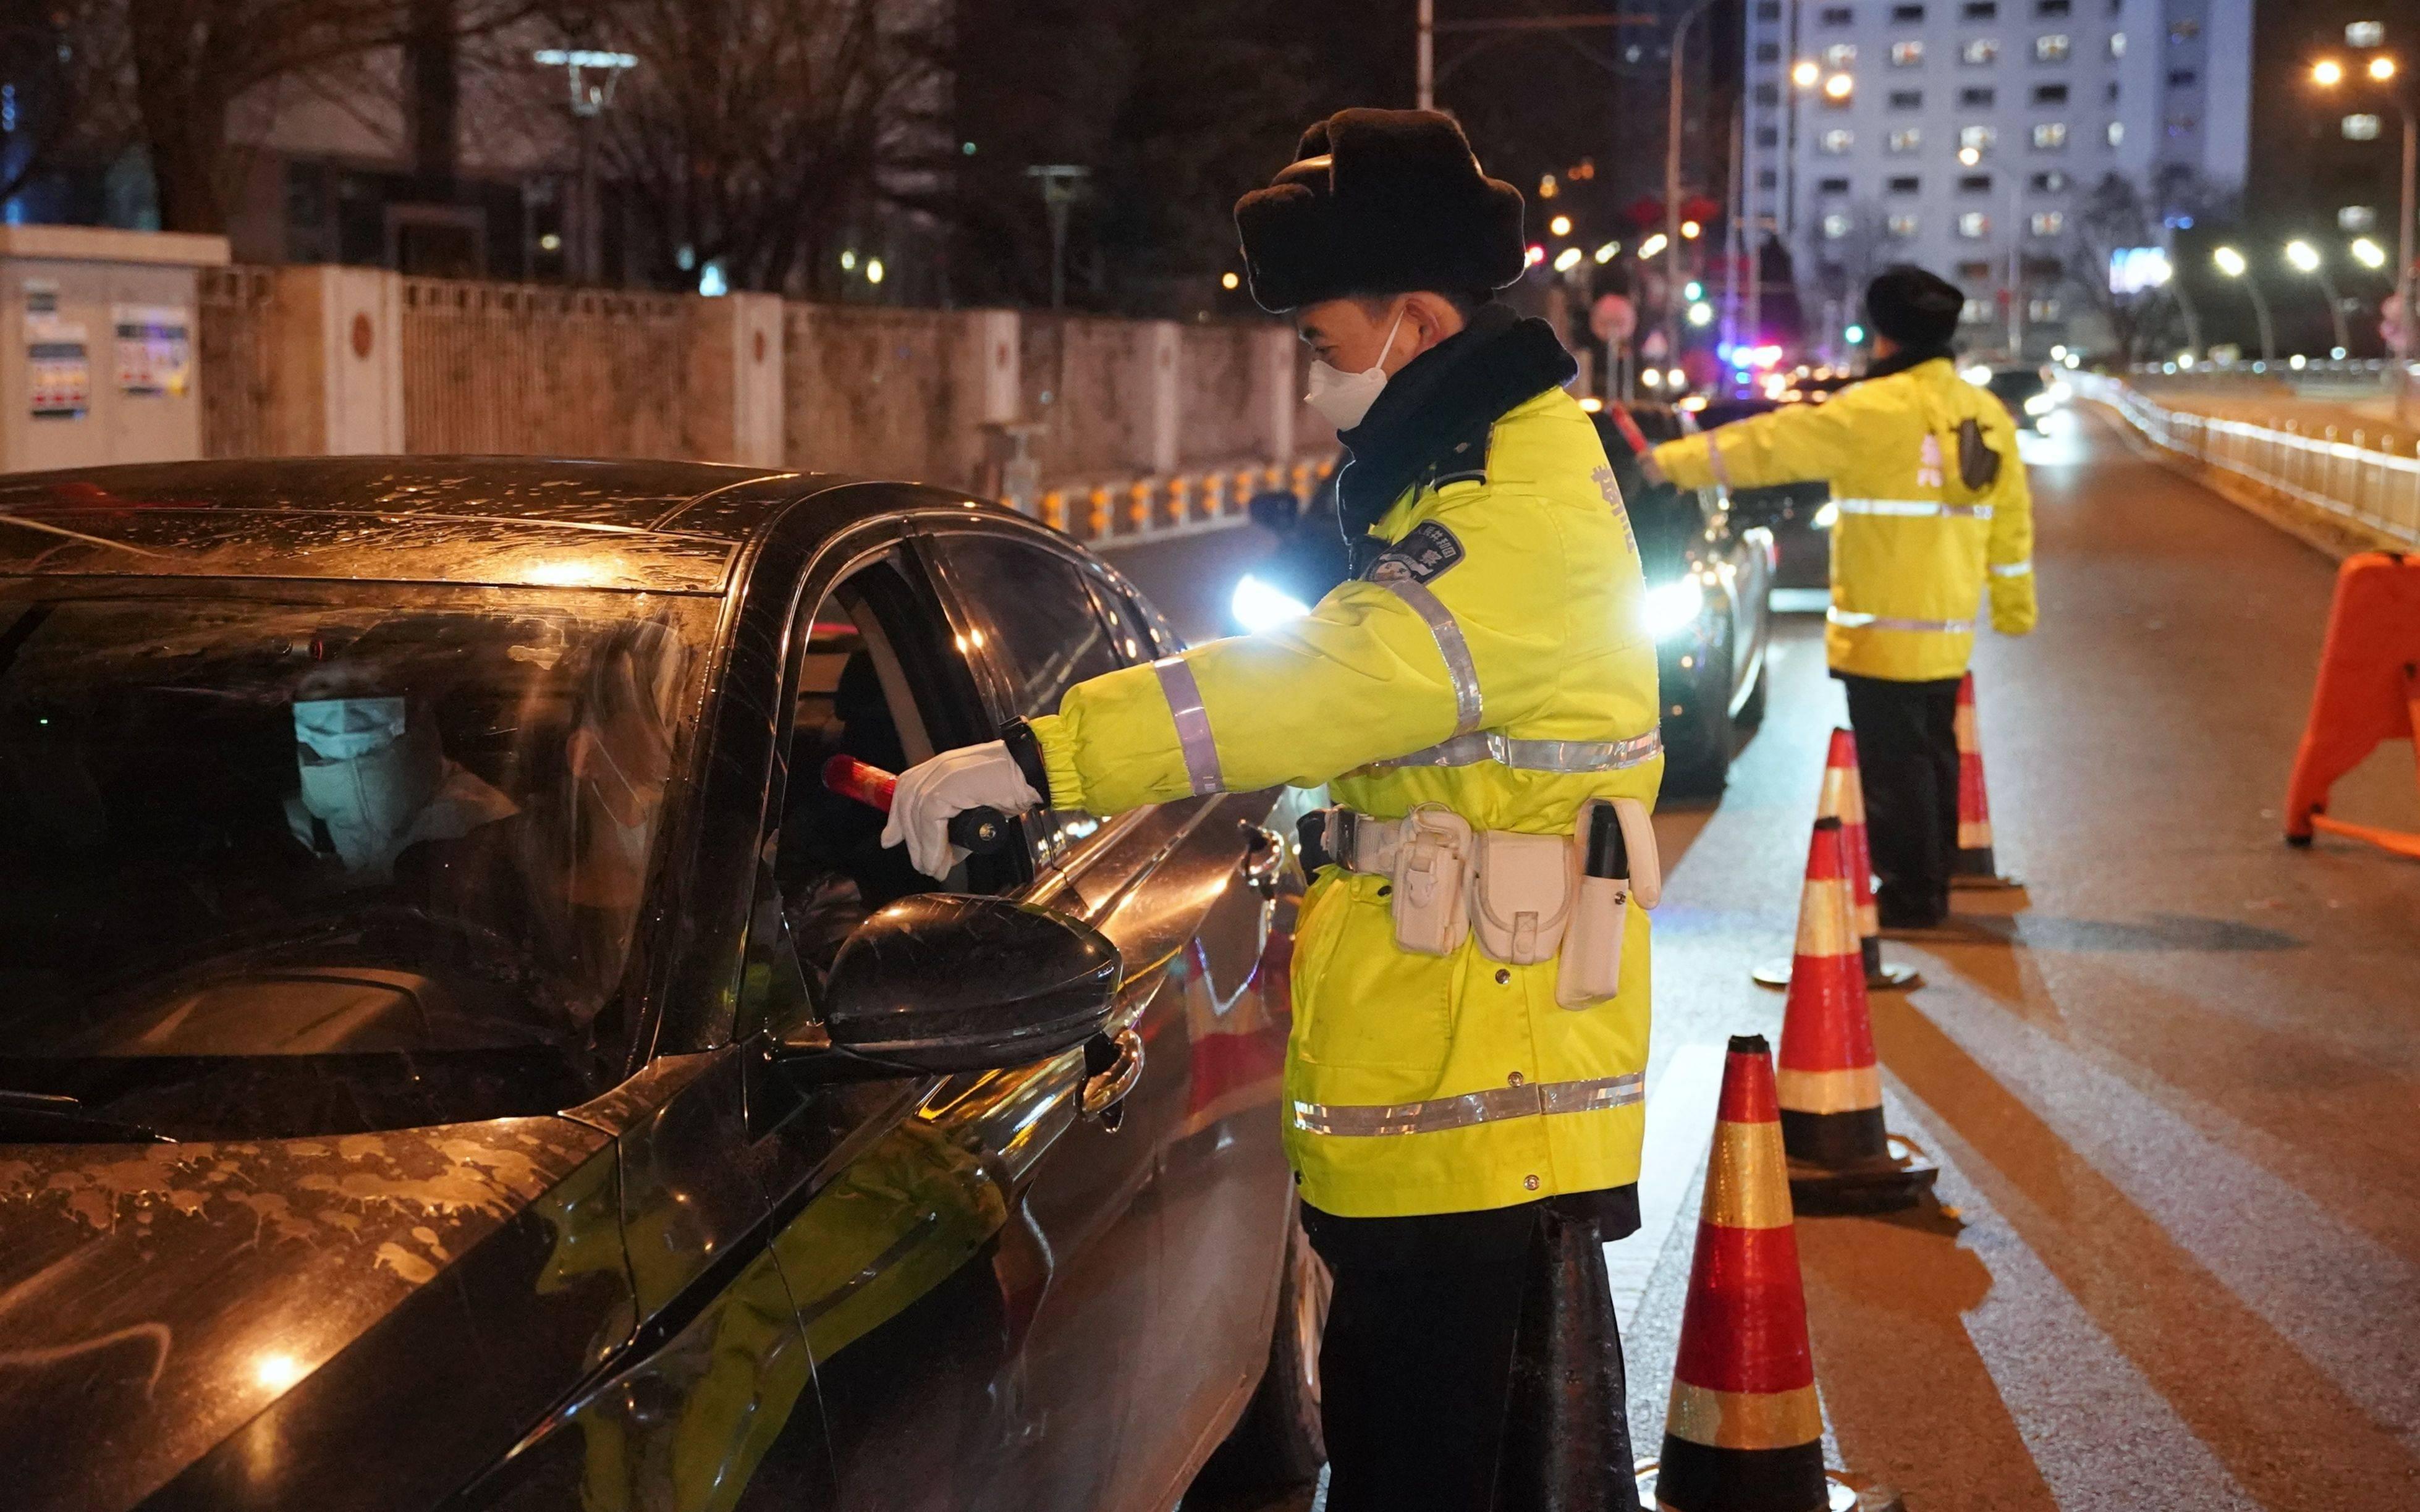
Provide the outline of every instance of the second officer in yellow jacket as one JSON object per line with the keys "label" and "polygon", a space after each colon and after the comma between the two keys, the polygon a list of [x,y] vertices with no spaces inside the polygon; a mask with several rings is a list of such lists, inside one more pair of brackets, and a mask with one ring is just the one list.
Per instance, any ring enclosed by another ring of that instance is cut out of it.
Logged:
{"label": "second officer in yellow jacket", "polygon": [[1578,875],[1587,837],[1621,833],[1634,887],[1652,900],[1652,841],[1644,820],[1661,777],[1654,646],[1642,626],[1640,561],[1590,420],[1564,389],[1575,367],[1549,328],[1493,302],[1526,267],[1520,194],[1483,174],[1452,120],[1432,113],[1354,110],[1311,127],[1294,162],[1235,211],[1255,299],[1292,316],[1315,357],[1310,395],[1351,452],[1339,497],[1356,575],[1288,625],[1088,681],[1005,742],[946,754],[903,776],[891,828],[936,875],[949,867],[946,817],[976,804],[1115,811],[1190,795],[1327,783],[1335,800],[1312,841],[1327,853],[1300,912],[1284,1096],[1285,1137],[1313,1240],[1335,1277],[1322,1365],[1332,1509],[1489,1506],[1527,1257],[1546,1212],[1616,1239],[1635,1229],[1649,1025],[1648,921],[1637,900]]}
{"label": "second officer in yellow jacket", "polygon": [[1958,830],[1957,688],[1967,670],[1987,583],[1993,628],[2009,636],[2029,633],[2036,622],[2030,498],[2010,417],[1995,396],[1962,378],[1950,349],[1964,301],[1954,285],[1904,264],[1884,270],[1867,289],[1867,317],[1876,341],[1867,376],[1823,405],[1786,408],[1654,448],[1652,469],[1680,486],[1754,487],[1811,479],[1830,482],[1835,508],[1826,649],[1833,674],[1843,682],[1862,769],[1879,912],[1885,929],[1927,929],[1947,919]]}

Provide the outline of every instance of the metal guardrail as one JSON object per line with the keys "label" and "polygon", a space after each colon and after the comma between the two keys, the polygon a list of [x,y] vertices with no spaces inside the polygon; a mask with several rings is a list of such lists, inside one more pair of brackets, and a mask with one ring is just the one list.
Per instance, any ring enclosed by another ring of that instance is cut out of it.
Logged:
{"label": "metal guardrail", "polygon": [[2420,548],[2420,457],[2403,456],[2365,445],[2366,432],[2355,429],[2346,440],[2334,425],[2314,436],[2288,422],[2282,429],[2159,406],[2118,378],[2082,375],[2079,392],[2114,409],[2153,443],[2293,499],[2408,547]]}
{"label": "metal guardrail", "polygon": [[1291,464],[1242,464],[1202,471],[1047,489],[1040,494],[1032,512],[1045,523],[1094,546],[1119,546],[1201,532],[1244,523],[1249,500],[1256,492],[1289,487],[1307,504],[1315,486],[1329,476],[1335,465],[1332,455]]}

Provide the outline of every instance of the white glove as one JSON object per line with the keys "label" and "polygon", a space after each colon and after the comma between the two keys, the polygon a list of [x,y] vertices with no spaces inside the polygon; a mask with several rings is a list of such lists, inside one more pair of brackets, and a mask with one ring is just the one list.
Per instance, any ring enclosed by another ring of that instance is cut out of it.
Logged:
{"label": "white glove", "polygon": [[1044,806],[1044,797],[1033,789],[1002,741],[996,741],[944,752],[900,774],[881,840],[885,847],[906,843],[913,866],[936,879],[943,879],[968,853],[949,842],[946,828],[951,818],[970,808],[992,807],[1011,815]]}

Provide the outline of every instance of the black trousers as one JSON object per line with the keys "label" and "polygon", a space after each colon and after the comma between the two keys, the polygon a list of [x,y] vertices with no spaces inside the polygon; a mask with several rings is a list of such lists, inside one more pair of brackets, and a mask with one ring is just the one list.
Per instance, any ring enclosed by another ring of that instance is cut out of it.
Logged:
{"label": "black trousers", "polygon": [[1845,687],[1851,724],[1856,739],[1873,865],[1877,876],[1876,903],[1884,924],[1917,927],[1942,922],[1949,911],[1949,885],[1958,842],[1959,765],[1955,729],[1958,679],[1907,682],[1836,673]]}
{"label": "black trousers", "polygon": [[[1332,1291],[1320,1356],[1323,1421],[1329,1463],[1326,1512],[1488,1512],[1494,1500],[1538,1203],[1490,1211],[1386,1219],[1342,1219],[1305,1207],[1306,1230],[1332,1275]],[[1559,1200],[1590,1213],[1602,1240],[1623,1238],[1639,1227],[1635,1186]]]}

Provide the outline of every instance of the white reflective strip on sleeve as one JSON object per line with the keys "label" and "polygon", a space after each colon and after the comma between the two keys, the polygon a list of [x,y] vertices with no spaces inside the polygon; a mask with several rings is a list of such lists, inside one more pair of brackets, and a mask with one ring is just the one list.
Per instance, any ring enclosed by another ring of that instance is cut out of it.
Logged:
{"label": "white reflective strip on sleeve", "polygon": [[1225,792],[1218,756],[1198,685],[1188,664],[1173,656],[1152,663],[1173,718],[1192,791],[1197,795]]}
{"label": "white reflective strip on sleeve", "polygon": [[1925,620],[1882,616],[1854,612],[1834,608],[1827,610],[1826,617],[1829,623],[1847,628],[1869,628],[1901,631],[1945,633],[1972,633],[1976,627],[1976,620]]}
{"label": "white reflective strip on sleeve", "polygon": [[1482,721],[1482,697],[1478,675],[1468,646],[1450,609],[1425,585],[1393,563],[1388,563],[1371,579],[1401,597],[1426,624],[1444,660],[1454,695],[1457,713],[1454,733],[1458,735],[1479,729]]}
{"label": "white reflective strip on sleeve", "polygon": [[1836,501],[1840,514],[1847,515],[1905,517],[1942,517],[1988,519],[1993,517],[1993,506],[1988,504],[1947,504],[1935,501],[1845,499]]}
{"label": "white reflective strip on sleeve", "polygon": [[1513,1119],[1600,1111],[1637,1103],[1643,1099],[1643,1075],[1632,1073],[1609,1078],[1497,1088],[1470,1094],[1393,1105],[1339,1104],[1295,1102],[1291,1107],[1295,1126],[1309,1133],[1332,1136],[1371,1137],[1435,1132]]}
{"label": "white reflective strip on sleeve", "polygon": [[1443,767],[1465,766],[1490,760],[1514,769],[1559,773],[1584,773],[1626,769],[1653,760],[1662,750],[1659,730],[1623,740],[1608,742],[1514,739],[1497,733],[1467,733],[1398,758],[1370,764],[1363,771],[1415,766]]}
{"label": "white reflective strip on sleeve", "polygon": [[2032,563],[2028,561],[2016,563],[1991,565],[1988,570],[1993,577],[2011,578],[2030,575],[2033,570]]}
{"label": "white reflective strip on sleeve", "polygon": [[1726,488],[1731,486],[1727,467],[1720,455],[1719,447],[1715,434],[1709,432],[1707,436],[1707,460],[1710,471],[1716,484]]}

